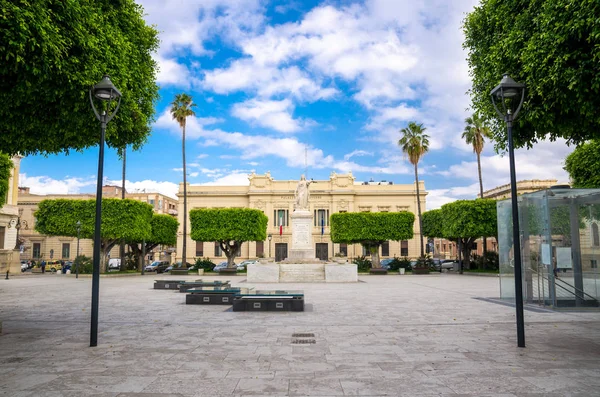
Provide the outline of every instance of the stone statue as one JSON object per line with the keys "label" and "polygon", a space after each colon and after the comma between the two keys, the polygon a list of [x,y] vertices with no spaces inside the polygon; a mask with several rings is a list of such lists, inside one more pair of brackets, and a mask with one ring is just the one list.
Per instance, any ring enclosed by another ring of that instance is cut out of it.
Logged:
{"label": "stone statue", "polygon": [[309,186],[313,181],[307,181],[304,175],[302,175],[300,180],[298,183],[295,193],[295,203],[294,210],[308,210],[309,206],[308,207],[308,202],[310,197]]}

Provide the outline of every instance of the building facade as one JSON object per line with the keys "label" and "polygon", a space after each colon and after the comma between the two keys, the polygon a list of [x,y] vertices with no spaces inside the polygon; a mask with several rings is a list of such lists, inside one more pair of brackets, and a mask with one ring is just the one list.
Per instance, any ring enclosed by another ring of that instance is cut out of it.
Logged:
{"label": "building facade", "polygon": [[[352,174],[337,174],[333,172],[328,180],[313,181],[310,186],[309,209],[313,215],[312,235],[316,256],[321,259],[328,259],[337,256],[346,256],[350,259],[367,254],[359,244],[351,245],[332,243],[330,237],[330,215],[339,212],[384,212],[407,211],[417,214],[417,201],[415,184],[394,184],[386,181],[357,183]],[[187,185],[187,210],[198,208],[252,208],[262,210],[269,217],[267,233],[272,238],[259,242],[249,242],[243,244],[240,257],[235,261],[264,257],[270,257],[280,260],[284,259],[291,248],[291,217],[298,180],[275,181],[268,172],[262,175],[254,174],[249,175],[249,186],[209,186]],[[417,221],[414,223],[414,238],[406,241],[389,241],[380,248],[380,254],[383,258],[397,256],[418,257],[420,250],[419,243],[420,229]],[[188,225],[186,260],[190,262],[195,258],[208,258],[215,262],[227,260],[216,242],[194,242],[190,236],[190,228]],[[179,228],[177,248],[177,261],[181,260],[183,236],[183,184],[179,189]],[[426,194],[424,182],[420,181],[421,207],[425,208]]]}
{"label": "building facade", "polygon": [[9,180],[9,187],[4,207],[0,207],[0,273],[5,273],[8,271],[11,273],[20,273],[19,255],[19,251],[17,247],[17,236],[19,228],[17,226],[19,213],[17,205],[18,195],[18,177],[20,169],[21,155],[12,157],[13,166]]}
{"label": "building facade", "polygon": [[[22,241],[20,259],[25,260],[74,260],[77,255],[78,238],[74,237],[45,236],[35,231],[35,214],[41,201],[48,199],[61,199],[84,200],[95,199],[95,194],[42,195],[31,194],[28,187],[20,187],[18,195],[18,203],[21,222],[20,237]],[[159,193],[126,193],[126,198],[133,199],[148,203],[154,207],[154,213],[176,215],[177,200]],[[153,253],[149,253],[149,259],[162,259],[169,259],[175,248],[169,247],[158,247]],[[93,253],[93,240],[81,238],[79,242],[79,254],[91,257]],[[116,186],[103,186],[103,198],[121,198],[121,188]],[[119,246],[115,246],[109,255],[113,258],[119,258]]]}

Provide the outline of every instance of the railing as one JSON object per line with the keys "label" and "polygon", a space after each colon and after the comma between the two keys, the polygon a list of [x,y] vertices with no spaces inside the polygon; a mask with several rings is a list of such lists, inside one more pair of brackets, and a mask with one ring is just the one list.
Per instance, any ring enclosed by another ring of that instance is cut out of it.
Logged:
{"label": "railing", "polygon": [[532,290],[530,296],[537,299],[538,303],[546,305],[549,301],[553,306],[557,306],[557,303],[563,300],[568,300],[572,299],[576,301],[583,301],[591,303],[594,306],[600,306],[600,303],[597,298],[576,287],[563,279],[556,276],[551,277],[545,267],[538,267],[541,271],[531,268],[526,271],[531,271],[532,276],[536,276],[538,282],[534,282],[533,278],[530,286]]}

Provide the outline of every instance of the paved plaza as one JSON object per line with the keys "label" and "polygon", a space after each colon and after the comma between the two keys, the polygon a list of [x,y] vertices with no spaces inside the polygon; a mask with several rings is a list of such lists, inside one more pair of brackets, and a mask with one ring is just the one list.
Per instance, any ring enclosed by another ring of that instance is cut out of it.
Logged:
{"label": "paved plaza", "polygon": [[[159,275],[102,278],[100,284],[100,314],[98,347],[89,348],[91,278],[56,275],[26,275],[0,281],[0,319],[4,323],[0,340],[0,396],[22,397],[95,396],[107,397],[230,396],[600,396],[600,312],[558,313],[543,310],[525,311],[527,349],[516,348],[515,308],[475,298],[499,297],[499,279],[446,273],[426,276],[362,276],[357,284],[298,284],[252,285],[265,289],[304,289],[307,311],[298,313],[232,312],[229,306],[185,305],[185,295],[168,290],[152,290],[154,278],[182,278]],[[293,344],[293,333],[314,333],[315,344]],[[231,277],[233,286],[250,286],[241,275]],[[202,277],[207,280],[224,278]]]}

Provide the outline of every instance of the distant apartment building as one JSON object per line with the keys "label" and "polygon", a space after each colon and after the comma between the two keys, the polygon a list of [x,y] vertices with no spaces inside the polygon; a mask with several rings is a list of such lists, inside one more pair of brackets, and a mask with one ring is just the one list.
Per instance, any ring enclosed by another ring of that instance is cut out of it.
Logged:
{"label": "distant apartment building", "polygon": [[[330,238],[330,215],[339,212],[384,212],[407,211],[417,214],[416,184],[395,184],[385,181],[356,182],[353,174],[337,174],[333,172],[328,180],[316,180],[311,183],[309,204],[313,219],[312,235],[316,256],[321,259],[328,259],[337,256],[355,257],[370,254],[359,244],[343,244],[333,243]],[[293,209],[297,180],[275,180],[268,171],[266,174],[250,174],[248,186],[219,186],[187,185],[187,210],[198,208],[254,208],[263,211],[268,218],[267,234],[272,237],[263,241],[244,243],[238,260],[261,257],[272,257],[278,260],[284,259],[291,248],[292,233],[290,219]],[[389,241],[380,246],[380,256],[385,257],[403,256],[418,257],[420,249],[419,244],[420,229],[417,221],[414,222],[414,238],[403,241]],[[216,262],[226,260],[225,256],[216,242],[193,242],[188,229],[186,258],[189,262],[195,258],[207,257]],[[177,247],[177,260],[181,260],[183,236],[183,184],[179,184],[179,228]],[[427,192],[423,181],[419,181],[421,207],[425,208]]]}
{"label": "distant apartment building", "polygon": [[10,174],[9,182],[9,186],[4,206],[0,207],[0,273],[4,274],[8,271],[13,274],[20,273],[19,256],[19,251],[17,245],[17,241],[19,213],[17,205],[18,195],[18,177],[20,169],[21,156],[15,156],[11,158],[13,163],[13,167]]}
{"label": "distant apartment building", "polygon": [[[36,221],[34,214],[42,200],[49,199],[61,199],[84,200],[95,199],[96,194],[67,194],[43,195],[31,194],[29,187],[19,187],[18,192],[18,205],[21,222],[20,237],[22,241],[20,259],[25,260],[73,260],[77,255],[77,238],[68,236],[47,236],[40,234],[34,230]],[[147,192],[126,193],[124,197],[148,203],[153,206],[155,213],[177,216],[177,200],[162,194],[154,192]],[[174,247],[158,247],[149,254],[149,259],[169,259]],[[91,257],[93,252],[93,241],[89,239],[79,239],[79,254]],[[103,189],[103,198],[120,198],[122,190],[117,186],[105,185]],[[111,257],[115,258],[119,257],[119,249],[117,245],[111,252]]]}

